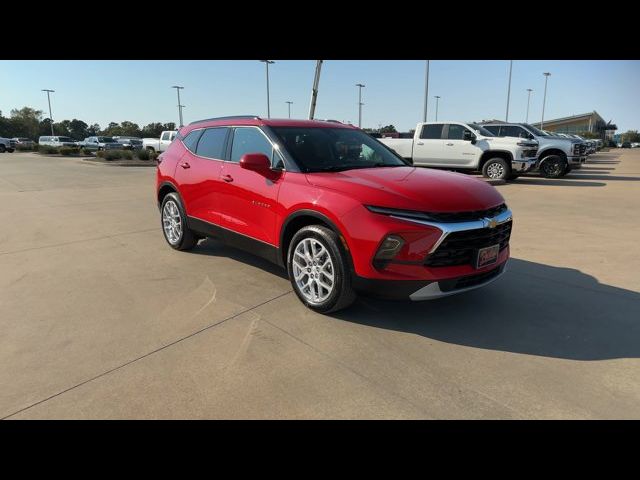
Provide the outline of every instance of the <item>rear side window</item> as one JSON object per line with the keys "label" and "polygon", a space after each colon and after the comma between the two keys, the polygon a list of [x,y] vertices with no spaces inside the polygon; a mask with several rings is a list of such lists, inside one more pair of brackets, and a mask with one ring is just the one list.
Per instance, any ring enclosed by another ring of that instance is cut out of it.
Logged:
{"label": "rear side window", "polygon": [[430,124],[428,125],[424,125],[421,132],[420,137],[422,139],[441,139],[443,124]]}
{"label": "rear side window", "polygon": [[223,159],[223,151],[228,130],[228,128],[211,128],[205,130],[202,134],[196,148],[196,153],[203,157],[217,159]]}
{"label": "rear side window", "polygon": [[501,135],[500,134],[500,127],[495,125],[483,125],[485,129],[489,130],[492,133],[497,136]]}
{"label": "rear side window", "polygon": [[241,157],[245,154],[250,153],[263,153],[272,159],[272,145],[262,133],[257,128],[237,128],[234,133],[231,155],[231,161],[236,163],[240,161]]}
{"label": "rear side window", "polygon": [[196,152],[196,148],[198,141],[200,137],[204,130],[198,129],[200,130],[195,130],[191,132],[185,137],[182,140],[187,149],[188,149],[192,152]]}
{"label": "rear side window", "polygon": [[463,140],[464,138],[464,132],[469,130],[467,129],[461,125],[455,124],[449,124],[449,126],[447,138],[450,139],[456,139]]}

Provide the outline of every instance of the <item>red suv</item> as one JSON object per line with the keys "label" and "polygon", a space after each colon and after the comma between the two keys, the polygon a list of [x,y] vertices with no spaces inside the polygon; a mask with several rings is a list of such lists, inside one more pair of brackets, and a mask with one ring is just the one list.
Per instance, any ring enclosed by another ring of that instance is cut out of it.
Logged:
{"label": "red suv", "polygon": [[295,293],[306,306],[321,313],[335,311],[350,305],[358,293],[372,293],[381,297],[419,300],[436,298],[484,286],[502,274],[508,258],[512,216],[499,192],[486,182],[462,174],[414,167],[386,146],[354,126],[334,122],[270,119],[253,116],[234,116],[197,121],[181,129],[171,147],[158,158],[157,197],[165,239],[174,250],[191,250],[201,238],[214,237],[286,267]]}

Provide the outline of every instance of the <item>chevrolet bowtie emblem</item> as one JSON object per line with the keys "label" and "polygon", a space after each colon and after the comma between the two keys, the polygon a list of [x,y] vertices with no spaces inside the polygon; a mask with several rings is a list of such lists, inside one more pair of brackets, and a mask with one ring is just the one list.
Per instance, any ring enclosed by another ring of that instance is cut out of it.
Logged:
{"label": "chevrolet bowtie emblem", "polygon": [[491,219],[486,218],[485,220],[486,224],[486,227],[492,229],[496,227],[497,225],[497,221],[495,218],[491,218]]}

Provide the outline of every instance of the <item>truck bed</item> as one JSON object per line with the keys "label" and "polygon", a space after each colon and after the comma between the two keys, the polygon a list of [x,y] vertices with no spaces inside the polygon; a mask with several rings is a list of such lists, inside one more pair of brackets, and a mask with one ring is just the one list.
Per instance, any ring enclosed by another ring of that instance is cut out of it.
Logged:
{"label": "truck bed", "polygon": [[410,159],[412,158],[413,140],[412,138],[405,139],[399,138],[380,138],[379,141],[395,151],[404,158]]}

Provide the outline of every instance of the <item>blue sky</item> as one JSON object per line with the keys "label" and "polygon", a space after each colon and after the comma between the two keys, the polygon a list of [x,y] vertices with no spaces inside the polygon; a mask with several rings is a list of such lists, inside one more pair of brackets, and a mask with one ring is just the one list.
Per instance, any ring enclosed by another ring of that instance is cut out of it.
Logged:
{"label": "blue sky", "polygon": [[[29,106],[48,111],[44,88],[57,90],[51,95],[54,121],[77,118],[104,126],[110,121],[130,120],[142,126],[151,122],[178,122],[176,93],[170,86],[177,84],[186,87],[181,92],[185,123],[207,117],[243,114],[266,115],[265,65],[255,60],[223,61],[143,61],[0,61],[0,109],[5,116],[14,108]],[[550,119],[597,110],[606,121],[611,120],[623,131],[640,128],[640,61],[520,61],[514,60],[509,120],[525,121],[528,88],[533,88],[529,118],[530,122],[540,121],[544,84],[543,72],[550,71],[545,118]],[[358,61],[328,60],[323,63],[316,118],[330,118],[357,124],[358,116],[356,83],[363,83],[363,127],[393,124],[400,130],[408,130],[422,119],[424,88],[425,62],[401,60],[381,61]],[[496,118],[501,120],[505,117],[509,61],[457,61],[433,60],[430,65],[429,100],[429,120],[435,120],[435,94],[440,96],[438,120],[473,121]],[[270,68],[271,117],[287,117],[287,100],[293,101],[292,117],[307,118],[315,60],[277,60]]]}

